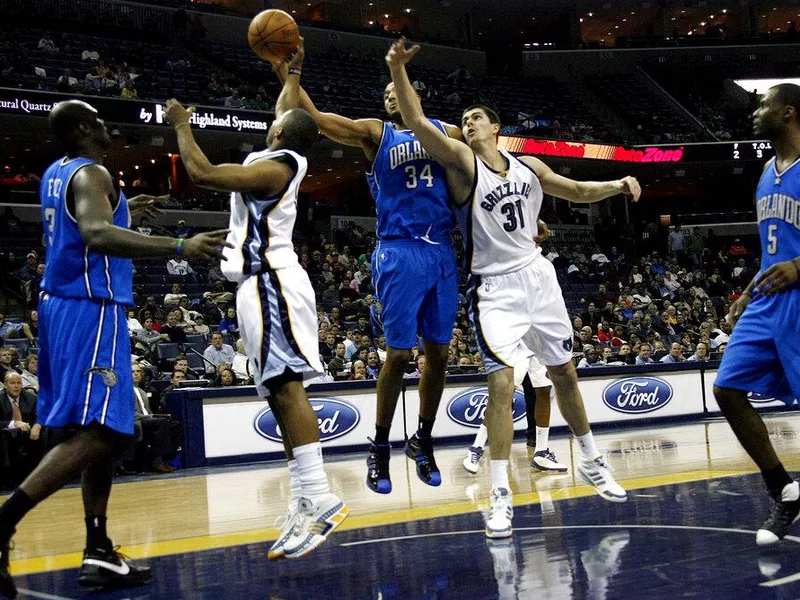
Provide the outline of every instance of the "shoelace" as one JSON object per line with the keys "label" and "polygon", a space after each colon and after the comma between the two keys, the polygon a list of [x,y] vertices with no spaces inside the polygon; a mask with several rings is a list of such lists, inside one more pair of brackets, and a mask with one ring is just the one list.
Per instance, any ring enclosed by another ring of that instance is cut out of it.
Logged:
{"label": "shoelace", "polygon": [[548,449],[544,451],[544,458],[545,458],[555,463],[556,461],[557,463],[556,458],[553,452]]}
{"label": "shoelace", "polygon": [[511,508],[508,497],[497,497],[491,504],[489,510],[489,517],[490,519],[498,514],[509,515]]}
{"label": "shoelace", "polygon": [[478,451],[476,450],[470,450],[470,461],[474,463],[478,462],[480,457]]}

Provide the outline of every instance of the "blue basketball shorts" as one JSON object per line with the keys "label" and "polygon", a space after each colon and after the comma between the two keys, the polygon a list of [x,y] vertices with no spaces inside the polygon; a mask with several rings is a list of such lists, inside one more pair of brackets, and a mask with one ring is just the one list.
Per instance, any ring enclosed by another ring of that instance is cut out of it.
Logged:
{"label": "blue basketball shorts", "polygon": [[398,349],[410,349],[418,344],[418,333],[425,341],[437,344],[449,344],[456,317],[458,294],[458,274],[454,249],[450,243],[433,244],[420,240],[403,241],[380,241],[373,254],[372,263],[373,280],[377,298],[381,305],[380,314],[387,346]]}
{"label": "blue basketball shorts", "polygon": [[38,373],[40,387],[37,404],[39,420],[43,425],[51,427],[84,426],[96,422],[122,434],[132,435],[134,430],[134,399],[130,344],[126,317],[122,306],[110,301],[64,298],[43,293],[39,303],[39,339],[40,347]]}
{"label": "blue basketball shorts", "polygon": [[800,313],[800,289],[793,288],[771,297],[757,295],[750,303],[735,327],[725,353],[715,382],[715,386],[750,392],[755,392],[790,402],[793,398],[800,398]]}

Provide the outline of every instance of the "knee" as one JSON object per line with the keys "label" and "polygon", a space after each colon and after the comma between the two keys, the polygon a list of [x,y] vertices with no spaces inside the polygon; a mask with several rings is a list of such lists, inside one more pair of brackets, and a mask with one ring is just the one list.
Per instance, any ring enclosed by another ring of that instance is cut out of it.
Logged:
{"label": "knee", "polygon": [[548,373],[553,384],[556,389],[577,385],[577,373],[572,362],[570,362],[554,367],[547,367]]}
{"label": "knee", "polygon": [[714,396],[723,414],[736,405],[748,404],[746,393],[738,390],[716,386],[713,389]]}

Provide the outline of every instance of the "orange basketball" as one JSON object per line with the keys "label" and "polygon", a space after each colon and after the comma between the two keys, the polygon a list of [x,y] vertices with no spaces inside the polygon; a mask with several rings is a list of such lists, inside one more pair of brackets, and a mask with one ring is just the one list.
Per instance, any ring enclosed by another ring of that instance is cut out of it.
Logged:
{"label": "orange basketball", "polygon": [[270,9],[261,12],[252,19],[248,29],[248,42],[255,53],[264,60],[274,62],[286,59],[297,51],[299,40],[299,29],[292,16],[282,10]]}

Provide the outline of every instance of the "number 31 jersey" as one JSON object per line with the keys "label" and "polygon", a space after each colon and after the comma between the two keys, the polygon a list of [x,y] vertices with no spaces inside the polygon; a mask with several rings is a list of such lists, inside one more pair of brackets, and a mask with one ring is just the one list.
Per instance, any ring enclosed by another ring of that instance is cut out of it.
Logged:
{"label": "number 31 jersey", "polygon": [[508,163],[508,169],[497,173],[476,156],[474,191],[472,195],[458,210],[458,218],[464,241],[466,266],[471,274],[488,276],[501,275],[521,270],[532,262],[542,251],[534,241],[537,234],[537,221],[543,198],[543,192],[538,178],[532,170],[507,152],[500,150]]}
{"label": "number 31 jersey", "polygon": [[[366,174],[377,209],[377,234],[379,239],[385,241],[422,239],[436,243],[448,242],[455,225],[446,183],[446,175],[444,169],[430,157],[411,130],[396,130],[391,122],[384,122],[381,140],[371,170]],[[430,121],[446,135],[446,130],[440,121]]]}

